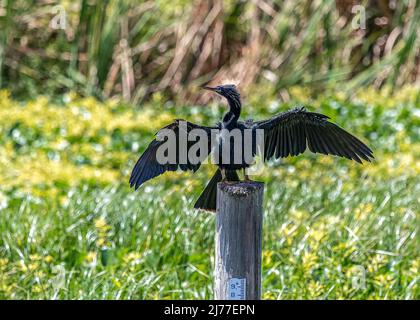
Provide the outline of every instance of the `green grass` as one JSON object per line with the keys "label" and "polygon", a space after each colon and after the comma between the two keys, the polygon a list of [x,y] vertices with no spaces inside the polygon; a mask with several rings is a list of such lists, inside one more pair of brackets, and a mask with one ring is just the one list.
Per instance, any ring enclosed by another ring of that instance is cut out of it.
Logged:
{"label": "green grass", "polygon": [[[212,297],[212,265],[214,250],[214,217],[209,214],[198,213],[191,210],[193,198],[180,192],[169,195],[165,187],[154,187],[146,192],[134,194],[124,187],[113,187],[101,191],[79,190],[70,196],[68,205],[64,206],[52,203],[37,203],[30,199],[16,199],[2,214],[1,227],[3,255],[14,261],[24,261],[25,269],[17,267],[12,269],[8,264],[2,276],[15,285],[10,292],[1,294],[1,298],[132,299],[171,298],[200,299]],[[369,178],[353,185],[354,190],[345,191],[335,188],[342,178],[333,178],[333,183],[320,187],[314,180],[305,181],[296,177],[296,186],[288,187],[274,179],[268,183],[265,199],[263,286],[264,297],[281,299],[334,298],[389,298],[408,299],[419,298],[415,281],[414,260],[417,254],[415,210],[419,189],[415,179],[374,180]],[[100,249],[96,244],[101,232],[95,225],[95,220],[103,216],[111,228],[106,233],[106,240],[111,249]],[[352,268],[360,265],[366,269],[366,289],[352,289]],[[355,211],[361,203],[372,203],[373,209],[362,222],[355,218]],[[304,208],[305,220],[295,216],[293,207]],[[66,272],[62,285],[57,266],[62,266]],[[318,244],[318,233],[311,234],[311,229],[325,233]],[[87,259],[88,252],[94,252],[98,261]],[[50,264],[42,260],[49,255],[54,258]],[[31,259],[31,255],[39,255],[40,259]]]}
{"label": "green grass", "polygon": [[[133,142],[138,142],[142,151],[150,139],[150,128],[131,128],[126,121],[118,128],[71,133],[54,130],[79,119],[50,119],[52,127],[30,126],[31,116],[40,100],[24,105],[2,97],[2,110],[22,111],[18,129],[12,118],[0,120],[2,183],[0,189],[0,298],[61,299],[151,299],[159,298],[190,299],[212,298],[214,242],[214,215],[192,210],[193,202],[214,169],[205,167],[195,175],[184,173],[169,174],[148,183],[137,193],[127,187],[128,174],[139,152],[132,151]],[[375,162],[361,166],[344,160],[306,154],[268,165],[262,175],[255,178],[266,183],[263,241],[263,298],[271,299],[419,299],[418,281],[419,269],[419,156],[420,148],[419,121],[415,90],[400,96],[389,97],[367,91],[350,99],[329,96],[310,101],[297,97],[296,102],[311,103],[311,108],[329,115],[338,123],[368,142],[377,156]],[[46,154],[54,159],[55,142],[65,138],[70,145],[59,153],[63,172],[74,166],[78,171],[66,177],[67,181],[56,180],[50,161],[41,164],[47,169],[44,177],[37,168],[22,182],[19,177],[7,180],[11,171],[22,172]],[[217,120],[216,108],[177,108],[167,104],[164,112],[172,116],[176,111],[189,120],[197,113],[204,114],[202,123]],[[86,125],[92,128],[109,111],[116,122],[133,110],[124,106],[101,106]],[[285,105],[276,106],[276,99],[268,109],[255,98],[249,97],[247,113],[258,112],[258,118],[286,109]],[[158,99],[143,108],[157,115],[163,112],[162,102]],[[91,111],[87,100],[66,101],[67,109],[83,106]],[[103,145],[103,150],[86,152],[82,158],[74,156],[94,144]],[[364,287],[353,286],[353,279],[359,275],[365,269]],[[97,179],[81,174],[90,167],[98,169],[100,174]],[[118,176],[107,181],[103,176],[115,171]],[[61,106],[49,106],[54,110],[63,110]],[[49,110],[38,117],[49,117]],[[26,160],[20,165],[18,158]]]}

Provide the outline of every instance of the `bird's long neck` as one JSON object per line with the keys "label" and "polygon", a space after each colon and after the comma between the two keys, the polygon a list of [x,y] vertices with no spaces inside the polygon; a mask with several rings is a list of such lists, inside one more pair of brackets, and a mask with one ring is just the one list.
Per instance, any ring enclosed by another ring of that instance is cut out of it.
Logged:
{"label": "bird's long neck", "polygon": [[225,127],[234,126],[237,122],[240,116],[241,110],[241,102],[239,96],[228,96],[230,97],[226,97],[228,101],[229,106],[229,110],[225,115],[223,118],[223,123]]}

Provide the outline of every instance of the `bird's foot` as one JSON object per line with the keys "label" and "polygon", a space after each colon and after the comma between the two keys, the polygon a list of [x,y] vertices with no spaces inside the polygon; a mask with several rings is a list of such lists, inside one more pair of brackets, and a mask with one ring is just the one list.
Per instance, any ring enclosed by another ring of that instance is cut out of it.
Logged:
{"label": "bird's foot", "polygon": [[226,179],[225,181],[222,181],[226,184],[233,184],[239,182],[237,181],[231,181]]}
{"label": "bird's foot", "polygon": [[244,177],[244,181],[247,182],[251,181],[247,173],[247,169],[245,167],[243,170]]}
{"label": "bird's foot", "polygon": [[221,169],[221,172],[222,178],[221,182],[227,182],[227,180],[226,171],[223,169]]}

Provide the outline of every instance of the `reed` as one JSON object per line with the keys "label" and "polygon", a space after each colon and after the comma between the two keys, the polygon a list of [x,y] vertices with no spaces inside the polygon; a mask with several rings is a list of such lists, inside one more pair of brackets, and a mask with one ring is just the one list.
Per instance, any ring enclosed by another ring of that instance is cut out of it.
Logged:
{"label": "reed", "polygon": [[[228,81],[227,74],[234,74],[235,81],[246,87],[256,82],[270,84],[277,91],[296,85],[309,86],[320,90],[336,86],[352,90],[366,85],[399,87],[406,83],[419,82],[419,62],[420,42],[417,36],[420,13],[419,0],[396,1],[380,0],[373,4],[369,1],[269,1],[177,0],[173,1],[89,0],[71,1],[24,0],[1,1],[0,66],[0,85],[11,88],[14,94],[60,93],[64,90],[75,90],[82,94],[103,97],[119,95],[135,104],[146,99],[154,92],[163,91],[170,95],[175,92],[183,100],[195,100],[194,86],[209,80],[220,82]],[[52,29],[49,24],[54,15],[52,9],[58,4],[65,8],[68,22],[65,30]],[[366,10],[366,29],[354,29],[351,5],[361,3]]]}

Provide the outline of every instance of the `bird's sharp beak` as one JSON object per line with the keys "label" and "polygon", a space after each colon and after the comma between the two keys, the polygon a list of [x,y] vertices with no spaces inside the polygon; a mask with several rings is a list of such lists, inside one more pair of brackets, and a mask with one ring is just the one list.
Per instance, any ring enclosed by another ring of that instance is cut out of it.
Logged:
{"label": "bird's sharp beak", "polygon": [[212,91],[216,91],[216,88],[207,86],[204,86],[201,88],[207,90]]}

